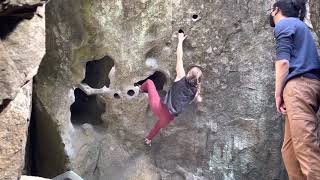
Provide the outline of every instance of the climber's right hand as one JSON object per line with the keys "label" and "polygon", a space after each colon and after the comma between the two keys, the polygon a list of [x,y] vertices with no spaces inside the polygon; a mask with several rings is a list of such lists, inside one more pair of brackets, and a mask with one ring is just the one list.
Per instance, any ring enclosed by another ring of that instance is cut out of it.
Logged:
{"label": "climber's right hand", "polygon": [[183,43],[182,42],[187,38],[187,34],[186,36],[183,32],[178,34],[178,38],[179,42]]}

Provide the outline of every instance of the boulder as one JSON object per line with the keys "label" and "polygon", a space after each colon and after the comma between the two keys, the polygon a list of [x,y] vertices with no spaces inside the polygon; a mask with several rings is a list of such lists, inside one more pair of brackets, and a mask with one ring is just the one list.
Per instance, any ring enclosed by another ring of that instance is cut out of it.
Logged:
{"label": "boulder", "polygon": [[[23,9],[22,1],[7,1],[0,2],[2,5],[8,2],[9,4],[13,3],[21,8],[19,11],[14,11],[8,5],[7,9],[13,11],[7,14],[1,14],[1,7],[0,10],[0,23],[1,27],[0,34],[0,87],[1,90],[0,95],[0,106],[3,100],[9,101],[14,99],[21,87],[35,76],[45,51],[45,32],[44,7],[37,8],[39,7],[41,1],[39,1],[33,5],[33,9]],[[31,16],[25,17],[25,11],[31,14]],[[26,4],[33,2],[34,1],[27,1]]]}
{"label": "boulder", "polygon": [[0,1],[0,87],[0,125],[1,129],[0,138],[0,179],[6,179],[10,180],[19,178],[25,163],[25,157],[28,127],[31,114],[32,84],[33,78],[36,74],[45,51],[45,31],[44,8],[41,1],[11,1],[8,0],[4,1]]}
{"label": "boulder", "polygon": [[18,93],[15,99],[5,108],[4,108],[0,114],[0,130],[1,128],[0,137],[0,180],[10,180],[17,179],[20,175],[24,166],[25,148],[27,140],[29,121],[30,123],[31,108],[32,86],[32,81],[23,86]]}
{"label": "boulder", "polygon": [[[274,105],[274,69],[273,65],[274,45],[272,30],[269,26],[266,11],[271,5],[272,1],[259,0],[255,1],[225,1],[203,0],[198,1],[146,0],[111,0],[107,2],[102,0],[91,1],[87,0],[55,0],[48,3],[46,13],[46,43],[47,51],[35,80],[34,97],[36,110],[34,116],[38,125],[37,132],[40,143],[37,152],[42,158],[37,159],[37,169],[39,176],[51,178],[71,169],[85,179],[142,179],[223,179],[254,180],[285,179],[285,173],[281,158],[282,117],[276,111]],[[203,91],[203,103],[191,105],[154,139],[152,147],[146,150],[143,144],[143,139],[156,120],[149,108],[146,94],[140,93],[135,84],[149,78],[155,82],[160,94],[168,90],[175,77],[175,51],[177,43],[177,33],[180,28],[189,36],[184,44],[184,61],[186,69],[193,64],[200,65],[204,70]],[[40,146],[46,143],[46,147]]]}

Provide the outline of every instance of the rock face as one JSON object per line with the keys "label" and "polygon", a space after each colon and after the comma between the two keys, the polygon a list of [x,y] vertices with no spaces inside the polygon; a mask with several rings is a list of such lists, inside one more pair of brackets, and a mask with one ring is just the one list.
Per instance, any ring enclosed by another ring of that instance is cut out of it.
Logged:
{"label": "rock face", "polygon": [[27,7],[37,6],[41,4],[43,0],[1,0],[0,7],[0,13],[3,13],[0,15],[7,14],[11,14],[18,9],[25,9]]}
{"label": "rock face", "polygon": [[[95,180],[114,179],[137,179],[141,180],[168,179],[228,180],[286,179],[280,153],[282,130],[281,116],[275,112],[273,97],[274,90],[273,65],[274,46],[272,30],[269,26],[265,10],[269,9],[271,1],[258,0],[254,1],[184,0],[94,0],[55,0],[47,3],[46,20],[46,40],[47,52],[35,81],[34,103],[35,107],[34,119],[37,124],[38,143],[36,169],[39,176],[51,178],[71,168],[85,179]],[[150,150],[143,148],[143,138],[156,120],[148,107],[147,96],[140,93],[134,84],[148,77],[152,78],[160,91],[167,90],[175,77],[175,52],[177,37],[177,31],[181,28],[188,36],[184,48],[184,56],[185,68],[194,63],[204,68],[203,95],[205,101],[201,104],[191,106],[156,137]]]}
{"label": "rock face", "polygon": [[15,98],[0,114],[0,126],[1,130],[0,135],[0,180],[10,180],[17,179],[20,175],[24,166],[25,147],[27,139],[28,128],[31,112],[32,83],[32,80],[21,89]]}
{"label": "rock face", "polygon": [[32,79],[34,75],[36,75],[38,68],[45,51],[45,40],[44,36],[45,30],[44,23],[44,8],[36,8],[42,4],[40,0],[34,2],[32,1],[8,1],[0,2],[0,22],[1,26],[0,35],[0,86],[1,90],[0,95],[0,105],[4,99],[5,100],[9,101],[13,99],[22,86],[28,81]]}
{"label": "rock face", "polygon": [[21,176],[21,180],[50,180],[48,179],[43,178],[39,177],[27,176],[26,176]]}
{"label": "rock face", "polygon": [[[317,33],[318,37],[320,37],[320,0],[310,0],[310,6],[311,16],[311,20],[313,24],[315,32]],[[319,46],[320,44],[320,39],[319,41]]]}
{"label": "rock face", "polygon": [[28,129],[31,112],[32,86],[32,78],[37,72],[40,63],[45,51],[45,32],[44,7],[37,7],[43,4],[40,0],[26,1],[7,1],[0,1],[0,90],[0,126],[1,130],[0,135],[0,179],[6,179],[10,180],[18,178],[22,171],[24,164],[25,149]]}

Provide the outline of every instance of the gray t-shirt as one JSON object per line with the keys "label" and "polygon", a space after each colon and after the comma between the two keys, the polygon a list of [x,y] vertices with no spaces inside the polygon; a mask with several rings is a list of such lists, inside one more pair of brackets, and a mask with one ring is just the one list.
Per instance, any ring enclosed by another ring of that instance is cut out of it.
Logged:
{"label": "gray t-shirt", "polygon": [[185,106],[191,102],[194,98],[197,92],[197,87],[196,87],[187,81],[186,77],[183,77],[181,80],[174,82],[172,86],[164,98],[163,103],[165,104],[172,115],[177,116],[184,110]]}

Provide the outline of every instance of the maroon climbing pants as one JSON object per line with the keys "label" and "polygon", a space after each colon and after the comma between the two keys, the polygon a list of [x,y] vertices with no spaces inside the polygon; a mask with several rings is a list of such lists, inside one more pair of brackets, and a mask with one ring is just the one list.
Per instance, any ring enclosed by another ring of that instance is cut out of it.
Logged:
{"label": "maroon climbing pants", "polygon": [[285,124],[285,132],[282,150],[282,155],[288,174],[290,180],[320,180],[320,152],[319,121],[317,118],[316,114],[319,108],[320,102],[320,81],[315,79],[311,79],[303,77],[299,77],[288,81],[284,90],[284,102],[286,106],[287,112]]}
{"label": "maroon climbing pants", "polygon": [[157,134],[160,130],[162,128],[166,127],[174,118],[174,116],[170,114],[170,113],[166,105],[161,102],[160,97],[153,82],[153,81],[148,79],[148,80],[143,83],[140,88],[142,92],[144,92],[148,93],[148,98],[150,107],[154,114],[157,118],[158,120],[154,126],[151,130],[146,138],[150,140],[152,140]]}

